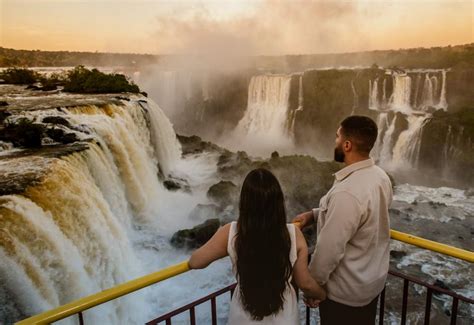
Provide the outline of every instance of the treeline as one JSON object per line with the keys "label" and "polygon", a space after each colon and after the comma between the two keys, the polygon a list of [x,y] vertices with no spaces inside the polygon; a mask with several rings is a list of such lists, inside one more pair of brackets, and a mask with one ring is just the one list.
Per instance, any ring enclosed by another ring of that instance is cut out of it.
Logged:
{"label": "treeline", "polygon": [[[347,66],[347,67],[376,65],[387,68],[397,67],[402,68],[432,68],[436,69],[445,68],[463,69],[474,68],[474,43],[464,45],[440,47],[358,52],[353,53],[329,54],[270,56],[255,56],[251,64],[258,68],[269,70],[293,72],[314,68]],[[0,67],[59,67],[83,65],[88,66],[116,66],[131,67],[140,66],[162,62],[174,62],[166,59],[174,57],[169,55],[127,54],[80,52],[57,51],[21,50],[9,49],[0,47]],[[182,58],[176,62],[182,62]]]}
{"label": "treeline", "polygon": [[474,43],[465,45],[441,47],[405,49],[396,50],[376,51],[336,54],[296,55],[278,56],[259,56],[257,65],[266,69],[273,69],[278,70],[285,67],[288,72],[301,71],[312,68],[335,67],[348,66],[346,67],[363,66],[367,67],[375,65],[386,68],[399,68],[410,69],[414,68],[437,69],[447,68],[460,69],[474,68]]}
{"label": "treeline", "polygon": [[0,67],[68,67],[80,65],[89,66],[134,66],[155,63],[158,56],[143,54],[124,54],[106,53],[57,51],[23,50],[8,49],[0,47]]}

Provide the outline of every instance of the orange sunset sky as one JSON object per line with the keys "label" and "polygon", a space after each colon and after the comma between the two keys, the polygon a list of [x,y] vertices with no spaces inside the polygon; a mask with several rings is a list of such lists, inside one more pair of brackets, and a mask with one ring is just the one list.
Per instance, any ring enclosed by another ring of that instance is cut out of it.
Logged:
{"label": "orange sunset sky", "polygon": [[341,1],[337,0],[316,1],[302,0],[248,0],[244,1],[230,0],[207,1],[189,0],[127,0],[0,0],[0,47],[26,49],[85,51],[167,54],[174,53],[192,54],[222,51],[245,55],[267,54],[271,55],[288,54],[347,52],[367,50],[441,46],[472,43],[474,32],[474,0],[398,0],[394,1],[380,0]]}

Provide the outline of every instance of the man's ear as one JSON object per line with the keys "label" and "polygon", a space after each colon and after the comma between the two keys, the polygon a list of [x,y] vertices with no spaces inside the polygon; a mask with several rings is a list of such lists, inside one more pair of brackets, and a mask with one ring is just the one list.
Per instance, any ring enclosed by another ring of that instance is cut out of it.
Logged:
{"label": "man's ear", "polygon": [[352,150],[352,142],[348,140],[346,140],[345,142],[344,140],[343,147],[344,152],[348,152]]}

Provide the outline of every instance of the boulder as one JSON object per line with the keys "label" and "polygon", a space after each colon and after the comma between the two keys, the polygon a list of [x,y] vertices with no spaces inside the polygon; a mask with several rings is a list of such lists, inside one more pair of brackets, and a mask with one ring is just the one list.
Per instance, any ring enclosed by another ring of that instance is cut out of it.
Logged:
{"label": "boulder", "polygon": [[42,121],[43,123],[56,124],[65,126],[69,128],[71,127],[71,125],[69,121],[63,117],[59,116],[47,116],[42,119]]}
{"label": "boulder", "polygon": [[391,250],[390,252],[390,256],[393,258],[398,260],[402,258],[407,255],[407,253],[403,251]]}
{"label": "boulder", "polygon": [[182,190],[186,192],[191,192],[190,187],[188,183],[185,179],[177,178],[169,178],[163,182],[163,186],[170,191],[173,191]]}
{"label": "boulder", "polygon": [[36,148],[41,147],[42,143],[41,141],[44,136],[45,128],[43,125],[35,123],[27,119],[21,119],[15,123],[7,124],[4,128],[0,129],[0,140],[13,143],[14,147]]}
{"label": "boulder", "polygon": [[239,196],[239,190],[237,186],[233,182],[229,181],[220,181],[210,187],[207,193],[208,198],[223,208],[229,205],[235,204],[238,200]]}
{"label": "boulder", "polygon": [[179,248],[189,248],[191,249],[200,247],[208,241],[220,227],[220,223],[219,219],[208,219],[203,223],[198,225],[191,229],[180,230],[173,235],[170,242],[174,247]]}
{"label": "boulder", "polygon": [[78,136],[74,133],[68,133],[62,129],[58,128],[51,128],[46,131],[47,136],[49,137],[55,141],[60,143],[67,144],[75,142],[79,140],[77,137]]}

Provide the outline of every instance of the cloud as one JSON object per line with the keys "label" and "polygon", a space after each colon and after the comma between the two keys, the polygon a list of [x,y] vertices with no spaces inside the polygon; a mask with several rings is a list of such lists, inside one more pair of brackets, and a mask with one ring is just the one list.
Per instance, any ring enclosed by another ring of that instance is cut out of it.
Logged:
{"label": "cloud", "polygon": [[225,53],[239,55],[308,53],[334,51],[347,47],[347,42],[354,38],[358,38],[357,31],[358,26],[357,16],[353,14],[358,10],[356,5],[350,2],[318,1],[268,1],[261,1],[252,14],[225,19],[221,19],[215,16],[204,6],[196,7],[182,12],[175,16],[157,17],[156,36],[156,45],[158,53],[209,54],[221,54]]}

